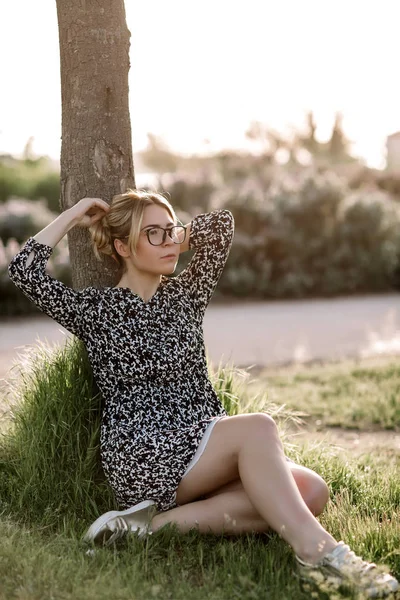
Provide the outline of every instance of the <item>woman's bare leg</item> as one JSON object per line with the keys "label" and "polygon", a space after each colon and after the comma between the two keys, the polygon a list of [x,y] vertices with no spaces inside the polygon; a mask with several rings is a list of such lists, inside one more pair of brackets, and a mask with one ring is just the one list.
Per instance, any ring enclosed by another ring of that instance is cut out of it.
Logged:
{"label": "woman's bare leg", "polygon": [[[308,468],[290,461],[288,465],[293,476],[298,489],[304,501],[311,512],[316,516],[322,513],[329,499],[329,489],[322,477],[312,470]],[[221,487],[210,493],[203,495],[207,498],[229,491],[245,489],[239,479]]]}
{"label": "woman's bare leg", "polygon": [[250,414],[224,418],[216,424],[212,432],[205,451],[197,463],[181,481],[177,491],[177,504],[186,504],[205,494],[209,494],[222,486],[239,478],[250,501],[259,515],[292,546],[298,556],[308,562],[317,562],[324,555],[333,550],[337,543],[330,534],[326,532],[309,510],[300,493],[285,457],[277,429],[273,419],[264,414]]}
{"label": "woman's bare leg", "polygon": [[152,520],[151,527],[153,532],[167,524],[172,523],[176,525],[181,533],[185,533],[195,528],[201,533],[226,534],[224,535],[240,534],[248,532],[265,532],[269,529],[268,525],[256,511],[250,502],[246,493],[243,488],[229,490],[208,498],[189,503],[156,515]]}
{"label": "woman's bare leg", "polygon": [[[194,528],[203,533],[208,533],[234,535],[252,532],[268,532],[269,526],[253,507],[242,485],[241,480],[237,480],[220,488],[208,495],[205,499],[192,502],[159,514],[152,519],[152,530],[155,531],[168,523],[174,523],[183,534]],[[329,498],[329,491],[324,481],[314,471],[289,462],[290,468],[299,490],[309,509],[316,515],[321,513]]]}

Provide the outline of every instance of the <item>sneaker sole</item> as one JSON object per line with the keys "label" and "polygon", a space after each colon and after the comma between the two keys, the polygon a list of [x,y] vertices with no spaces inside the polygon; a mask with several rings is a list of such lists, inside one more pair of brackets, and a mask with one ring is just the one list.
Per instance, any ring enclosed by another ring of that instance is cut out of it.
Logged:
{"label": "sneaker sole", "polygon": [[[84,536],[83,539],[84,542],[92,542],[97,543],[99,534],[103,533],[107,536],[107,531],[102,532],[103,528],[108,522],[116,517],[120,517],[127,516],[134,514],[143,510],[150,507],[155,506],[155,502],[150,500],[146,500],[138,504],[123,511],[110,511],[100,516],[90,527]],[[111,530],[108,535],[111,536],[113,532]]]}

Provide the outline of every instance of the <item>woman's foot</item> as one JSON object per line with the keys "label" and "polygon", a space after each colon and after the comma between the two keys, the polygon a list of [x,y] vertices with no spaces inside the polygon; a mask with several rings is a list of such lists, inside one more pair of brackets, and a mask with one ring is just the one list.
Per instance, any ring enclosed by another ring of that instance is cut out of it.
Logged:
{"label": "woman's foot", "polygon": [[149,526],[152,518],[156,511],[155,501],[147,500],[123,511],[110,511],[100,516],[91,526],[83,537],[83,541],[107,546],[129,533],[136,532],[140,538],[149,533]]}
{"label": "woman's foot", "polygon": [[362,593],[364,598],[383,598],[388,596],[399,589],[399,583],[395,578],[379,569],[374,563],[369,563],[356,556],[344,542],[339,542],[335,549],[326,555],[316,564],[306,563],[296,556],[300,577],[320,587],[333,588],[347,587]]}

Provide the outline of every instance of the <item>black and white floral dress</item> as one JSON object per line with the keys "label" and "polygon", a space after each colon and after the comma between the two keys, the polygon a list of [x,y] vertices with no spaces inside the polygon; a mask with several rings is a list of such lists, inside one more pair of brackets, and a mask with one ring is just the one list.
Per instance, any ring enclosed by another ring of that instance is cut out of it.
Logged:
{"label": "black and white floral dress", "polygon": [[[161,511],[174,506],[178,484],[193,459],[205,433],[217,417],[222,417],[225,412],[208,377],[202,324],[204,313],[219,279],[230,250],[234,229],[233,215],[226,209],[196,216],[192,221],[189,245],[195,252],[187,268],[175,277],[162,277],[155,295],[147,302],[127,288],[87,288],[80,291],[69,288],[46,273],[46,265],[53,249],[31,238],[9,264],[9,274],[14,283],[42,310],[85,342],[95,379],[104,399],[101,433],[101,452],[103,469],[122,509],[146,499],[154,500]],[[33,250],[33,261],[26,267],[27,259]]]}

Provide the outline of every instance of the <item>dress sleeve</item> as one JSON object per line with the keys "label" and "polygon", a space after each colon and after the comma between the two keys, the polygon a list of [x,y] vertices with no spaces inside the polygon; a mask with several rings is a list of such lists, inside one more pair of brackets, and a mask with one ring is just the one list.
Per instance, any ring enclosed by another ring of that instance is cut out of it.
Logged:
{"label": "dress sleeve", "polygon": [[[12,260],[8,268],[9,277],[13,282],[39,309],[55,320],[68,330],[79,337],[82,337],[81,326],[81,308],[83,292],[74,290],[51,277],[46,271],[47,262],[53,251],[52,247],[40,243],[31,237],[16,256]],[[33,258],[27,267],[27,259],[33,250]]]}
{"label": "dress sleeve", "polygon": [[230,251],[234,232],[234,221],[232,213],[226,209],[213,211],[209,213],[197,215],[192,221],[189,242],[189,249],[195,249],[195,253],[185,270],[176,277],[188,290],[191,294],[196,304],[200,309],[205,310],[212,296],[222,272]]}

